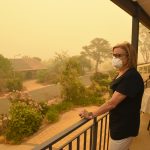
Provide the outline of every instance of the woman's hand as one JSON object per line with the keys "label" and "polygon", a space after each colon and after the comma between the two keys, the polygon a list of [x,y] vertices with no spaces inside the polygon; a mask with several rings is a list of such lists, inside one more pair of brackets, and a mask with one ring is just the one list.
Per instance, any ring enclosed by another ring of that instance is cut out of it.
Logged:
{"label": "woman's hand", "polygon": [[94,116],[92,112],[88,112],[88,111],[84,109],[84,110],[79,113],[79,115],[81,118],[92,119],[94,118]]}

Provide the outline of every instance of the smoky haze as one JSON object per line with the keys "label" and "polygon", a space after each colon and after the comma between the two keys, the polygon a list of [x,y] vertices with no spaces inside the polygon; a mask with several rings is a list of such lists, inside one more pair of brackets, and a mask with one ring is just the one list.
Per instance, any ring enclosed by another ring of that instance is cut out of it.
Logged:
{"label": "smoky haze", "polygon": [[37,0],[9,0],[1,1],[0,2],[0,21],[1,19],[0,28],[0,54],[1,54],[8,58],[20,57],[22,56],[39,57],[43,59],[48,59],[53,57],[56,52],[64,51],[68,51],[68,55],[75,55],[79,54],[83,46],[88,44],[91,40],[97,37],[103,38],[109,41],[113,45],[120,42],[125,41],[130,41],[131,35],[131,17],[126,13],[108,0],[75,0],[43,0],[45,1]]}

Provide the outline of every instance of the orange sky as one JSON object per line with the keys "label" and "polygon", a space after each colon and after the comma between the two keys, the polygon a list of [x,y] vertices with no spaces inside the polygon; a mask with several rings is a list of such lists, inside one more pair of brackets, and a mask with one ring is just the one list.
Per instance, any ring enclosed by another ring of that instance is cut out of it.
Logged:
{"label": "orange sky", "polygon": [[18,54],[21,54],[21,56],[27,55],[32,57],[34,56],[39,57],[43,59],[47,59],[54,56],[55,52],[60,52],[61,50],[68,51],[69,55],[74,55],[79,54],[82,49],[82,46],[87,45],[93,39],[97,37],[103,38],[109,41],[113,45],[120,42],[125,41],[130,41],[131,33],[131,17],[126,13],[115,5],[109,0],[0,0],[0,54],[4,55],[5,57],[12,58]]}

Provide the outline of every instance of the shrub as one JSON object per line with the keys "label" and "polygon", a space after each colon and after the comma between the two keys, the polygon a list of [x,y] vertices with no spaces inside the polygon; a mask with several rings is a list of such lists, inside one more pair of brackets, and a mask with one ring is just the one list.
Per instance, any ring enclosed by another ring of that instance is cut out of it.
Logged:
{"label": "shrub", "polygon": [[1,93],[5,92],[7,88],[6,84],[6,82],[7,84],[6,79],[0,78],[0,93]]}
{"label": "shrub", "polygon": [[56,110],[60,113],[65,112],[73,108],[73,103],[72,102],[64,101],[54,106],[51,107],[55,107]]}
{"label": "shrub", "polygon": [[50,107],[46,114],[46,119],[47,119],[49,123],[53,123],[59,120],[59,114],[57,110],[55,108],[51,107]]}
{"label": "shrub", "polygon": [[3,135],[7,127],[8,121],[8,115],[6,114],[0,114],[0,135]]}
{"label": "shrub", "polygon": [[118,73],[117,72],[114,68],[113,70],[112,70],[108,72],[110,80],[113,80],[115,77],[115,75],[116,77]]}
{"label": "shrub", "polygon": [[31,98],[28,94],[28,93],[18,91],[15,91],[11,92],[8,96],[8,98],[11,103],[11,104],[19,102],[27,105],[37,110],[38,112],[39,110],[42,114],[43,109],[42,111],[42,106],[37,102]]}
{"label": "shrub", "polygon": [[96,105],[103,104],[104,102],[104,98],[103,100],[102,95],[103,93],[102,88],[98,83],[94,82],[87,88],[86,89],[84,94],[85,96],[80,99],[78,99],[78,102],[77,100],[76,105],[86,106],[91,105]]}
{"label": "shrub", "polygon": [[104,93],[108,92],[110,83],[111,81],[110,82],[110,78],[109,74],[97,72],[98,73],[96,73],[91,77],[92,83],[93,84],[97,83],[100,87],[99,90],[99,92]]}
{"label": "shrub", "polygon": [[70,82],[66,83],[66,86],[63,87],[63,92],[62,90],[63,94],[63,98],[69,102],[72,102],[74,104],[78,103],[79,100],[84,98],[85,96],[85,87],[79,82],[71,82],[71,79]]}
{"label": "shrub", "polygon": [[100,97],[97,97],[93,95],[94,96],[90,96],[84,99],[80,100],[79,106],[80,105],[81,106],[85,106],[96,105],[100,105],[104,103],[104,99]]}
{"label": "shrub", "polygon": [[32,134],[38,130],[41,124],[42,118],[41,114],[35,109],[28,105],[24,103],[18,102],[14,103],[13,104],[10,108],[10,113],[9,111],[10,116],[10,120],[8,122],[7,128],[5,133],[6,139],[11,141],[15,143],[20,143],[23,139],[24,138]]}
{"label": "shrub", "polygon": [[59,79],[58,74],[55,74],[57,73],[50,71],[52,70],[42,70],[37,73],[37,78],[38,82],[43,83],[49,84],[53,84],[57,83]]}
{"label": "shrub", "polygon": [[43,82],[41,83],[45,82],[45,79],[47,75],[47,70],[42,70],[38,72],[37,75],[38,82]]}
{"label": "shrub", "polygon": [[6,58],[0,54],[0,92],[5,92],[7,89],[6,84],[7,82],[6,81],[10,78],[12,77],[13,69],[10,61],[8,61],[10,60]]}
{"label": "shrub", "polygon": [[40,108],[40,110],[43,116],[46,115],[47,111],[48,111],[49,107],[46,102],[39,102]]}
{"label": "shrub", "polygon": [[9,79],[7,82],[7,86],[8,90],[12,92],[12,91],[16,90],[15,91],[17,90],[21,91],[23,87],[21,79],[15,78],[17,79]]}
{"label": "shrub", "polygon": [[101,86],[108,86],[109,82],[110,83],[109,79],[109,75],[105,73],[96,72],[91,78],[91,80],[96,82]]}
{"label": "shrub", "polygon": [[67,61],[69,62],[66,62],[64,69],[62,72],[60,80],[60,84],[62,85],[62,91],[61,91],[63,99],[73,103],[74,104],[78,103],[78,99],[79,100],[85,97],[85,88],[83,84],[81,82],[79,78],[79,73],[80,67],[78,63],[71,59],[69,60]]}

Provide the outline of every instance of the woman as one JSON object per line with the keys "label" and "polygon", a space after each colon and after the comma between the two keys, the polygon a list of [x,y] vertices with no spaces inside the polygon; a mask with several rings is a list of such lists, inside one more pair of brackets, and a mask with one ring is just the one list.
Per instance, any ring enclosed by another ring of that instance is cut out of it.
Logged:
{"label": "woman", "polygon": [[144,85],[143,80],[139,73],[137,72],[136,67],[137,57],[135,49],[134,50],[130,43],[123,43],[117,45],[113,47],[113,54],[112,65],[118,70],[118,74],[116,78],[112,81],[110,88],[112,89],[113,93],[113,94],[109,101],[108,101],[99,107],[96,111],[87,113],[84,109],[79,115],[85,118],[92,119],[92,118],[103,114],[109,111],[110,116],[109,117],[110,121],[109,125],[110,129],[110,140],[109,149],[112,150],[128,150],[133,138],[134,137],[138,135],[139,128],[140,122],[140,112],[141,102],[144,90]]}

